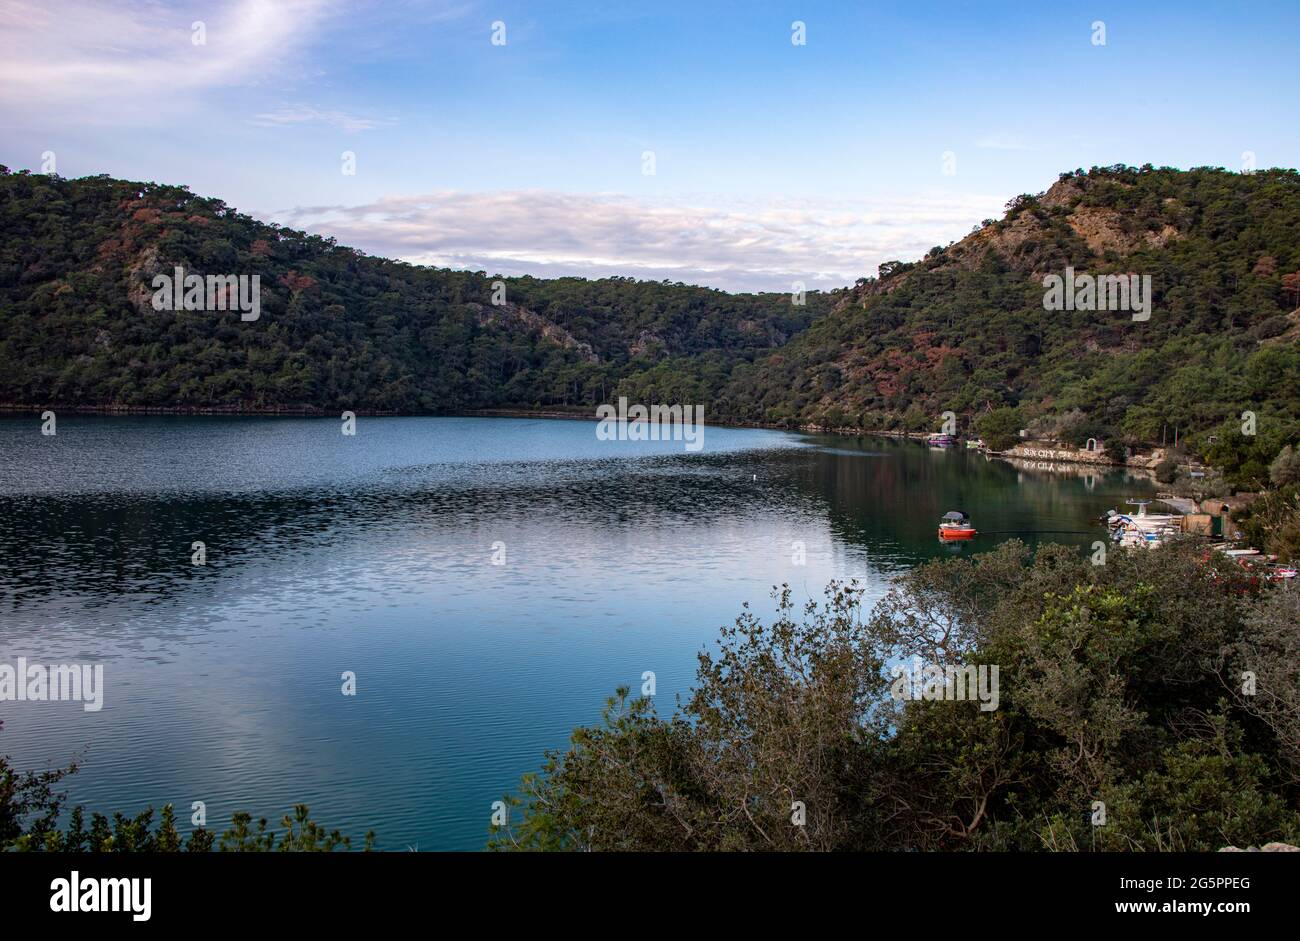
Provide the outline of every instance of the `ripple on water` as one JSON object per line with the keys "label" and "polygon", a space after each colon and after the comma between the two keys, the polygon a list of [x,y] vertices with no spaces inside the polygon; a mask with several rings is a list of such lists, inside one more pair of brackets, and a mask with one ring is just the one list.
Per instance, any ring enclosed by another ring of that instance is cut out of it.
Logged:
{"label": "ripple on water", "polygon": [[[707,428],[703,453],[685,453],[679,443],[598,443],[590,423],[493,419],[362,419],[352,439],[327,419],[115,419],[61,417],[57,439],[42,439],[26,419],[0,419],[0,660],[104,664],[105,708],[91,714],[70,703],[6,703],[0,745],[24,767],[52,766],[83,756],[69,794],[94,809],[131,811],[172,801],[183,823],[193,800],[206,801],[210,825],[221,828],[237,808],[277,820],[295,801],[309,803],[316,819],[357,835],[373,827],[383,848],[476,849],[485,841],[490,804],[541,763],[543,750],[563,746],[573,726],[597,720],[606,695],[654,670],[663,711],[690,685],[697,655],[749,600],[762,612],[772,586],[788,581],[798,597],[818,595],[829,578],[862,576],[869,597],[879,597],[893,573],[942,552],[933,539],[934,520],[953,504],[968,508],[985,530],[1033,529],[1037,520],[1085,521],[1143,489],[1121,479],[1035,476],[961,452],[936,455],[910,443],[804,437],[769,431]],[[357,675],[356,697],[340,692],[345,670]],[[196,540],[206,544],[206,565],[190,562]],[[806,564],[794,564],[794,545],[803,544]]]}

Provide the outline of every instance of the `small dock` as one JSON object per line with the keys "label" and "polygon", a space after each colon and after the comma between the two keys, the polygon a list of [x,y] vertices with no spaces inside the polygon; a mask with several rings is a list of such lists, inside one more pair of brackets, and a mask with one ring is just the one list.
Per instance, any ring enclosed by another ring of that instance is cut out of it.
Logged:
{"label": "small dock", "polygon": [[1177,511],[1179,513],[1186,515],[1199,513],[1200,509],[1196,501],[1189,498],[1169,497],[1159,498],[1161,502]]}

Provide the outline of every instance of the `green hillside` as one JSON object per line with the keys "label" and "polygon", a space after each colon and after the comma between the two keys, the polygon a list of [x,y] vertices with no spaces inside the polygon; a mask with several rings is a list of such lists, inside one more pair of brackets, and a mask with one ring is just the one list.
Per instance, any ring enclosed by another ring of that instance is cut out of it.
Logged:
{"label": "green hillside", "polygon": [[[181,187],[98,178],[71,179],[0,171],[0,405],[200,408],[256,411],[349,409],[433,413],[484,408],[592,407],[619,391],[660,401],[710,402],[734,369],[780,345],[830,308],[830,297],[812,293],[804,306],[793,306],[788,295],[734,295],[701,287],[616,278],[607,280],[506,278],[505,305],[492,305],[492,276],[415,266],[370,256],[327,239],[262,223]],[[257,321],[243,322],[238,312],[158,311],[151,305],[153,276],[173,273],[176,265],[199,275],[260,275],[261,310]]]}
{"label": "green hillside", "polygon": [[[0,405],[260,410],[344,410],[440,413],[492,408],[591,408],[620,394],[645,403],[703,403],[710,419],[865,429],[935,430],[946,410],[957,414],[961,430],[991,433],[1024,427],[1074,441],[1093,437],[1133,445],[1178,435],[1230,470],[1262,471],[1284,443],[1300,440],[1300,174],[1288,169],[1242,174],[1216,169],[1174,169],[1106,167],[1065,174],[1043,194],[1013,199],[1005,216],[914,263],[893,262],[849,290],[810,294],[802,307],[783,294],[734,295],[701,287],[627,279],[505,278],[505,305],[494,305],[492,275],[415,266],[373,257],[319,237],[266,224],[179,187],[94,177],[75,180],[3,171],[0,183]],[[151,305],[152,279],[179,266],[193,273],[261,275],[261,316],[245,323],[237,312],[159,311]],[[1134,274],[1151,279],[1151,318],[1136,321],[1129,311],[1046,310],[1043,278],[1070,268],[1083,274]],[[1241,436],[1242,412],[1254,412],[1258,435]]]}
{"label": "green hillside", "polygon": [[[1242,411],[1253,411],[1270,455],[1295,434],[1300,397],[1300,175],[1291,169],[1242,174],[1216,169],[1180,170],[1116,167],[1063,175],[1046,193],[1014,199],[1002,221],[988,221],[961,242],[934,249],[919,263],[883,265],[880,278],[861,281],[830,315],[752,368],[741,367],[724,395],[735,415],[796,424],[937,430],[942,412],[954,411],[965,429],[995,410],[1015,408],[1011,422],[1074,438],[1125,436],[1138,443],[1192,431],[1209,448],[1208,435],[1237,429]],[[1129,312],[1045,310],[1043,277],[1071,266],[1078,272],[1149,274],[1154,297],[1150,320],[1136,322]]]}

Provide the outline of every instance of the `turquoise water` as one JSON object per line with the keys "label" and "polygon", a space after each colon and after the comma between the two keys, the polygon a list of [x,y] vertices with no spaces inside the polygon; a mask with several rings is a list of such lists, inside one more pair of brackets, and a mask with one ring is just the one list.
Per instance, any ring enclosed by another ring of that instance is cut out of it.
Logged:
{"label": "turquoise water", "polygon": [[[356,437],[343,437],[337,420],[270,418],[121,418],[62,416],[55,437],[42,437],[36,418],[0,419],[0,663],[103,663],[106,699],[97,713],[70,702],[0,702],[0,750],[25,769],[82,761],[67,790],[92,810],[129,812],[173,802],[186,825],[193,801],[206,802],[209,829],[222,830],[238,808],[275,821],[296,801],[310,804],[314,819],[358,836],[373,827],[380,849],[479,849],[486,839],[492,804],[579,724],[593,722],[617,685],[640,689],[644,671],[654,671],[661,711],[690,686],[697,654],[749,600],[765,611],[771,586],[789,581],[798,597],[818,594],[831,577],[858,577],[877,598],[895,573],[937,555],[977,551],[1021,531],[1065,531],[1040,538],[1086,546],[1102,536],[1094,518],[1150,486],[1121,476],[1035,472],[963,451],[934,452],[914,443],[709,427],[699,454],[676,442],[599,441],[592,422],[489,418],[360,418]],[[985,535],[970,546],[939,546],[935,522],[948,509],[966,509]],[[341,694],[343,672],[356,674],[357,696]],[[192,565],[193,542],[206,545],[206,565]]]}

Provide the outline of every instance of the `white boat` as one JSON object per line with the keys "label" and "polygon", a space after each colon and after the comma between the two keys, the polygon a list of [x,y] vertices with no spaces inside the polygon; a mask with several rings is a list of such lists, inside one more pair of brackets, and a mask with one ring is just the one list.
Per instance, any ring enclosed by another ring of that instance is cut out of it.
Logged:
{"label": "white boat", "polygon": [[1107,512],[1106,523],[1112,538],[1122,546],[1151,548],[1159,545],[1167,539],[1181,532],[1181,517],[1177,514],[1151,514],[1145,511],[1151,500],[1129,500],[1128,503],[1137,506],[1137,513],[1122,514],[1112,510]]}
{"label": "white boat", "polygon": [[1176,531],[1144,531],[1131,526],[1121,530],[1116,538],[1121,546],[1129,548],[1135,547],[1152,548],[1159,546],[1168,538],[1176,534]]}

